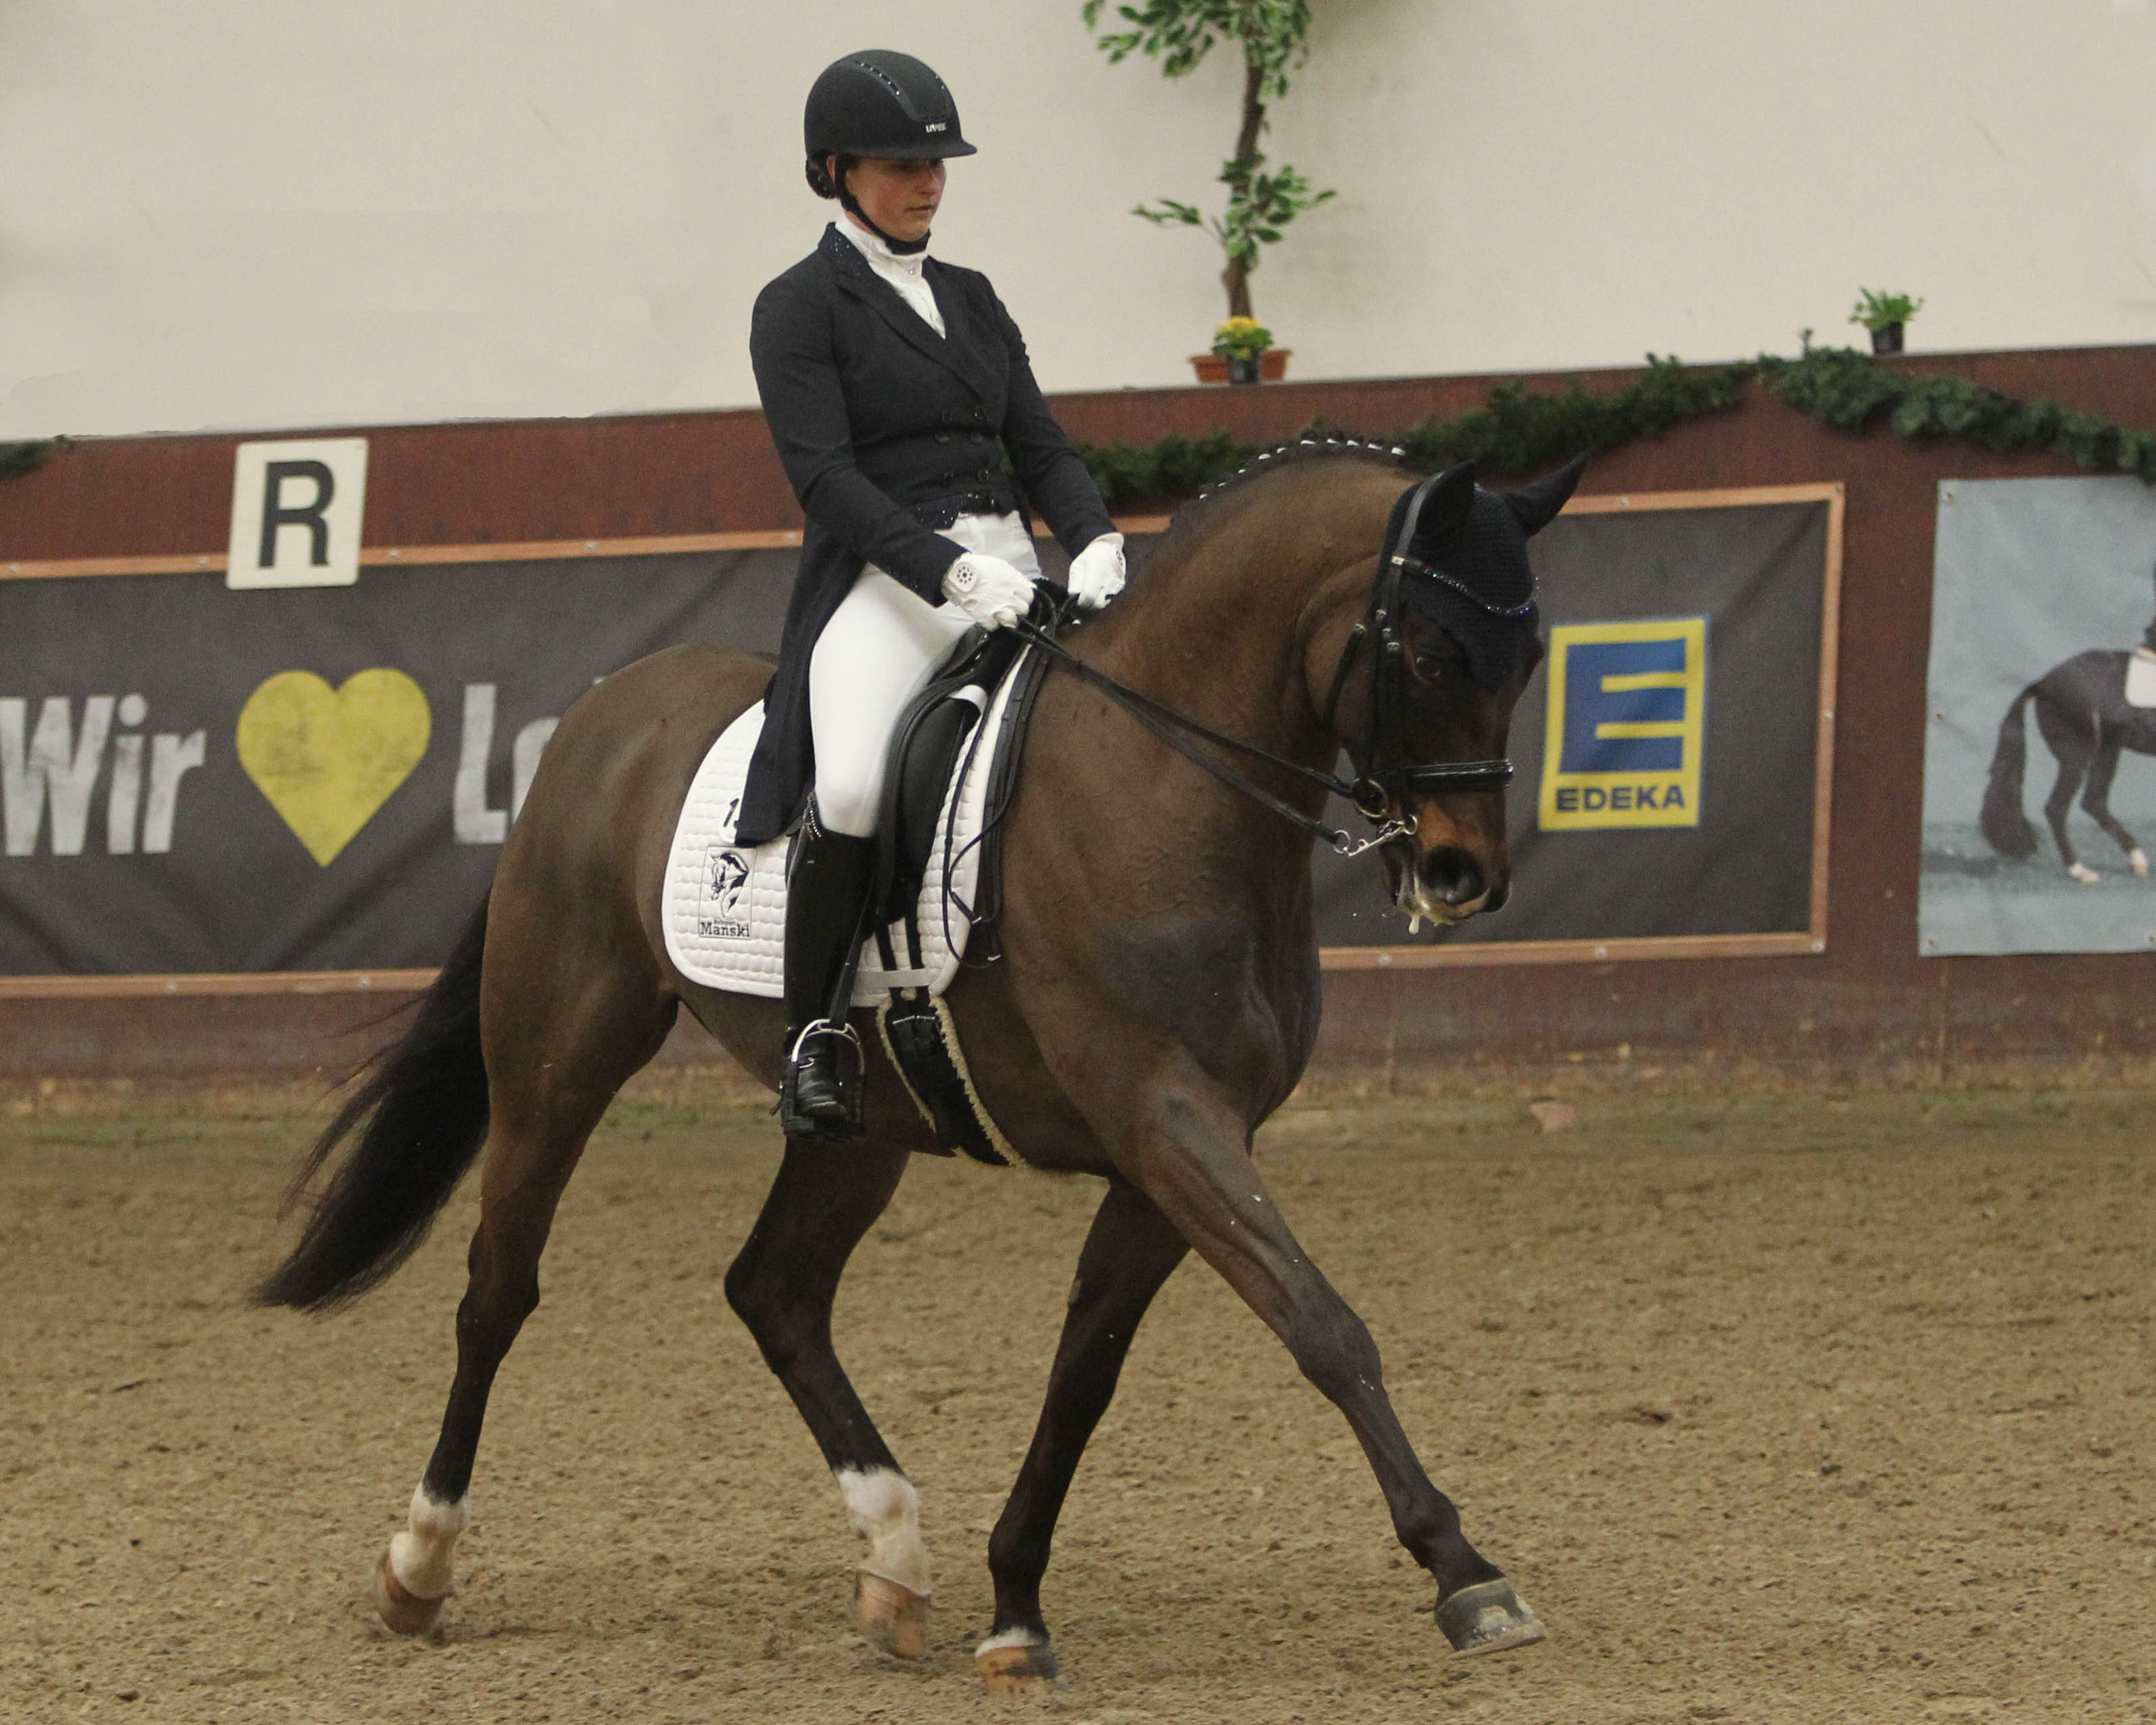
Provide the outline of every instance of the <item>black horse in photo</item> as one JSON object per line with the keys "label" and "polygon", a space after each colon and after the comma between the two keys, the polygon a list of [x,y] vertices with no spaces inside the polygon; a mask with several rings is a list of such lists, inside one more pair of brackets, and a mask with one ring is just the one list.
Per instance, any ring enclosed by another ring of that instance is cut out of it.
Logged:
{"label": "black horse in photo", "polygon": [[[1996,852],[2014,861],[2027,860],[2038,851],[2038,837],[2023,807],[2023,785],[2026,754],[2025,710],[2034,701],[2039,729],[2058,764],[2057,778],[2044,807],[2066,871],[2076,880],[2092,884],[2101,876],[2080,861],[2069,839],[2066,820],[2077,792],[2084,810],[2121,848],[2135,875],[2148,875],[2148,858],[2133,834],[2112,814],[2108,800],[2123,749],[2156,755],[2156,708],[2130,703],[2128,684],[2136,652],[2092,649],[2074,655],[2020,691],[2002,720],[1980,815],[1981,832]],[[2156,674],[2156,659],[2144,665],[2144,673]]]}

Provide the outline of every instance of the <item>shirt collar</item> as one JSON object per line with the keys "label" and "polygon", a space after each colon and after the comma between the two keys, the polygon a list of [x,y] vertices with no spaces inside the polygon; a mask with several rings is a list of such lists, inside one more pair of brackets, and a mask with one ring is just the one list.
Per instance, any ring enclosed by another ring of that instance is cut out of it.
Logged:
{"label": "shirt collar", "polygon": [[927,251],[903,255],[895,252],[881,238],[863,229],[843,212],[832,222],[836,229],[855,245],[872,265],[886,269],[894,268],[911,275],[920,275]]}

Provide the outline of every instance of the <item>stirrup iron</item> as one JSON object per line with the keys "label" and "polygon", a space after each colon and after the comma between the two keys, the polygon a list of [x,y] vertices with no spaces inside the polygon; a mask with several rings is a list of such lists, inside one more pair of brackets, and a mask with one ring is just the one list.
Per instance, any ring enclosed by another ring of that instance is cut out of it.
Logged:
{"label": "stirrup iron", "polygon": [[[865,1135],[865,1055],[858,1034],[849,1022],[815,1019],[800,1031],[789,1048],[781,1087],[778,1111],[783,1131],[790,1139],[835,1146]],[[800,1091],[804,1076],[813,1080],[812,1113],[802,1110]]]}

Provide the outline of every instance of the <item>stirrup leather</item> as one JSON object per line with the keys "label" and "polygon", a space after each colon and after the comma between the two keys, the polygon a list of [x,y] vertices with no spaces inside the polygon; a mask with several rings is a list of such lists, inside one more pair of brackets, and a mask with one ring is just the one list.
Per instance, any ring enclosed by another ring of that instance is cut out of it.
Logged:
{"label": "stirrup leather", "polygon": [[[849,1022],[819,1017],[802,1029],[789,1048],[779,1097],[780,1125],[788,1137],[816,1142],[839,1144],[864,1135],[865,1056],[858,1034]],[[850,1059],[841,1049],[851,1050]]]}

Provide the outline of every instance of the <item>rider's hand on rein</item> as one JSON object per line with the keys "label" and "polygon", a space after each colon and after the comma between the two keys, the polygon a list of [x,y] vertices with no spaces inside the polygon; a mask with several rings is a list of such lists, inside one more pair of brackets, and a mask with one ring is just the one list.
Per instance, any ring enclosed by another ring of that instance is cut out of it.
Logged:
{"label": "rider's hand on rein", "polygon": [[1099,611],[1124,589],[1126,576],[1123,535],[1117,532],[1096,536],[1070,563],[1067,587],[1073,599],[1086,611]]}
{"label": "rider's hand on rein", "polygon": [[1012,626],[1027,613],[1034,600],[1034,581],[1002,559],[982,552],[968,552],[957,559],[945,573],[942,586],[945,595],[978,626],[991,630]]}

